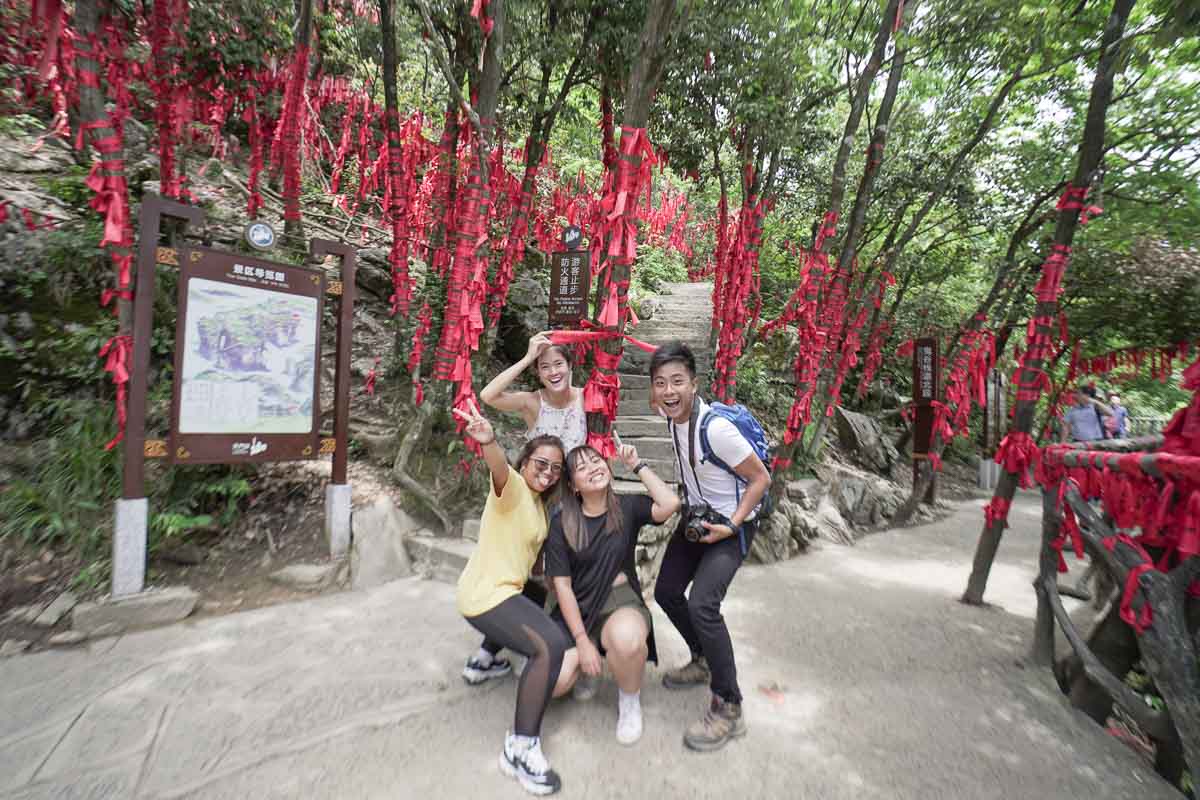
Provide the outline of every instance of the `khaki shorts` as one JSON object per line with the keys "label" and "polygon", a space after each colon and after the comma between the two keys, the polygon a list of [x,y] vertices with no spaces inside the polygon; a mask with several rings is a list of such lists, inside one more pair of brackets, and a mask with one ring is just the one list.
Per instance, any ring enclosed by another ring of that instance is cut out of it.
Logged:
{"label": "khaki shorts", "polygon": [[603,628],[607,621],[617,610],[627,607],[631,607],[641,615],[646,623],[648,635],[653,631],[651,615],[647,607],[629,583],[625,582],[612,588],[609,595],[600,612],[592,629],[588,631],[589,638],[596,644],[597,648],[603,652],[600,641]]}

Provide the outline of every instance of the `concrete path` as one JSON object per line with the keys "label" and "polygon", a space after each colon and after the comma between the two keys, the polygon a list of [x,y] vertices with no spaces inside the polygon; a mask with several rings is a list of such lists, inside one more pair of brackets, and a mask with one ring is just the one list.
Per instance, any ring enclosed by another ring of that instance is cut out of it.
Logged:
{"label": "concrete path", "polygon": [[[1006,610],[966,608],[957,603],[980,522],[979,501],[937,524],[871,536],[854,548],[829,547],[783,564],[746,567],[731,587],[726,611],[737,649],[750,735],[714,755],[685,752],[680,733],[707,703],[704,689],[669,693],[653,668],[644,695],[646,734],[629,750],[615,743],[615,686],[607,680],[593,702],[559,701],[548,711],[544,744],[570,798],[948,798],[1054,798],[1175,800],[1179,797],[1130,751],[1064,705],[1048,673],[1019,666],[1030,635],[1037,510],[1033,497],[1019,497],[988,597]],[[495,768],[501,738],[512,717],[514,679],[471,690],[457,676],[463,660],[479,639],[455,614],[452,586],[413,578],[362,593],[347,593],[101,641],[73,652],[47,652],[0,661],[0,798],[515,798],[527,796]],[[668,665],[683,656],[682,642],[655,607],[660,649]]]}

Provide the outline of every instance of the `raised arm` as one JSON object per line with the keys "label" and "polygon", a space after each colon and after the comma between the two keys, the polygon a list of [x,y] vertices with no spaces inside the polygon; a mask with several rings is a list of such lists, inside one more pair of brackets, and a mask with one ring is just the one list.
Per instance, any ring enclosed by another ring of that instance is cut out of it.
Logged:
{"label": "raised arm", "polygon": [[506,390],[529,366],[535,363],[537,358],[551,343],[546,333],[540,333],[530,338],[527,352],[523,358],[500,373],[487,384],[480,393],[480,399],[489,406],[505,412],[521,414],[528,428],[532,426],[536,420],[538,409],[538,399],[536,393],[524,391],[510,392]]}
{"label": "raised arm", "polygon": [[669,486],[644,462],[640,462],[636,448],[632,445],[621,445],[618,450],[617,456],[643,483],[652,501],[651,516],[655,523],[661,524],[679,509],[681,503],[677,493]]}
{"label": "raised arm", "polygon": [[479,411],[473,402],[468,401],[468,410],[453,409],[453,413],[467,422],[465,433],[481,445],[483,457],[488,466],[494,490],[498,497],[503,491],[509,477],[509,466],[503,450],[497,442],[494,430],[491,424]]}

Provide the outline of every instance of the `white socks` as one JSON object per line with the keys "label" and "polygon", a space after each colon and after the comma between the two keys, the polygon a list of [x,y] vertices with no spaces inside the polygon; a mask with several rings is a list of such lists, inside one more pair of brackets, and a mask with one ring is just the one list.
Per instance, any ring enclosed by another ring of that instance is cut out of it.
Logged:
{"label": "white socks", "polygon": [[484,648],[480,647],[473,659],[477,663],[484,668],[487,668],[491,666],[494,660],[494,655]]}

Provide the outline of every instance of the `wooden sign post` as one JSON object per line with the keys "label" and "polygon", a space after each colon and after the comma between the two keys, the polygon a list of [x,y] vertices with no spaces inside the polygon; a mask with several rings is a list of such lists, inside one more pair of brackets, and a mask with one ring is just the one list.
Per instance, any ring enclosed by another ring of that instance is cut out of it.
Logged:
{"label": "wooden sign post", "polygon": [[[919,471],[919,461],[927,460],[933,441],[934,403],[938,396],[938,377],[940,373],[938,342],[935,338],[920,338],[915,341],[913,356],[913,396],[914,414],[912,439],[913,447],[913,475],[915,484]],[[935,472],[923,502],[931,504],[935,501],[937,476]]]}
{"label": "wooden sign post", "polygon": [[575,226],[569,226],[564,230],[563,237],[564,250],[552,254],[548,321],[551,326],[572,326],[588,316],[588,300],[590,277],[588,253],[578,249],[582,241],[581,230]]}
{"label": "wooden sign post", "polygon": [[[338,242],[312,240],[311,256],[341,255],[340,280],[327,280],[324,271],[199,247],[175,248],[158,246],[161,218],[168,215],[196,225],[203,221],[203,210],[147,194],[141,207],[131,366],[121,499],[116,502],[111,594],[116,597],[139,593],[144,587],[148,518],[144,460],[163,457],[179,465],[290,460],[333,454],[332,481],[327,488],[325,526],[334,558],[348,551],[350,530],[350,488],[346,479],[350,353],[355,250]],[[145,423],[155,272],[160,264],[179,268],[178,305],[170,431],[166,439],[146,439]],[[337,346],[332,437],[321,432],[320,373],[322,307],[326,294],[340,299],[336,336]]]}

